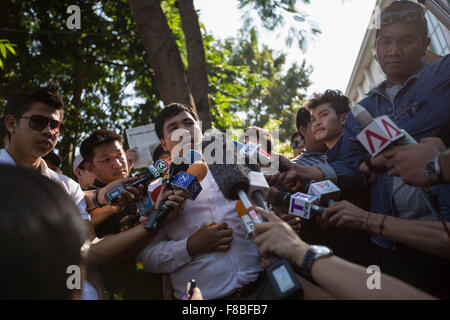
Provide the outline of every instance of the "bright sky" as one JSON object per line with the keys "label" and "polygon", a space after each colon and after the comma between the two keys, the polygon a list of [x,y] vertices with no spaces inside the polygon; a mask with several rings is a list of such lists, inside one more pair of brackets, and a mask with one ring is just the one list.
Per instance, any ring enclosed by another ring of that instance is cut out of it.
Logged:
{"label": "bright sky", "polygon": [[[338,89],[344,92],[350,77],[375,5],[376,0],[311,0],[309,6],[301,3],[299,8],[308,13],[310,19],[316,22],[322,32],[314,42],[309,41],[307,51],[303,53],[293,45],[290,49],[284,45],[284,36],[277,37],[278,32],[271,33],[264,30],[260,31],[259,40],[273,49],[288,53],[288,64],[305,59],[307,64],[313,66],[313,72],[310,78],[313,82],[308,91],[308,96],[317,91],[323,91],[327,89]],[[195,7],[200,10],[200,19],[204,24],[207,31],[212,33],[215,38],[224,39],[228,37],[236,36],[238,28],[242,25],[241,13],[237,8],[238,0],[194,0]]]}

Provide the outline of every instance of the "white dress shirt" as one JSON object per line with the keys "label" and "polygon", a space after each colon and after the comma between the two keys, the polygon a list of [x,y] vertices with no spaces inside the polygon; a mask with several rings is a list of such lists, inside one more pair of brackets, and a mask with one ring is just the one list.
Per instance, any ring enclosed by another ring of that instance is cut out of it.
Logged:
{"label": "white dress shirt", "polygon": [[[64,175],[49,169],[45,161],[41,158],[41,166],[40,164],[41,174],[62,186],[72,199],[77,207],[80,214],[81,218],[86,220],[90,220],[90,215],[87,213],[86,208],[85,196],[79,184],[72,179]],[[15,166],[17,165],[14,160],[9,153],[4,149],[0,149],[0,164],[3,164]]]}
{"label": "white dress shirt", "polygon": [[[201,183],[203,189],[195,201],[187,200],[184,209],[180,215],[169,224],[162,226],[155,238],[137,256],[137,261],[143,263],[145,271],[157,273],[169,273],[170,275],[175,297],[179,299],[185,294],[186,284],[189,280],[194,279],[201,290],[204,299],[216,299],[226,296],[236,289],[256,280],[259,272],[263,271],[257,252],[257,248],[252,239],[245,240],[246,233],[235,208],[235,202],[225,199],[211,173],[209,172]],[[187,239],[208,222],[214,222],[218,224],[224,222],[233,230],[231,248],[227,251],[218,251],[197,255],[191,258],[186,249]]]}

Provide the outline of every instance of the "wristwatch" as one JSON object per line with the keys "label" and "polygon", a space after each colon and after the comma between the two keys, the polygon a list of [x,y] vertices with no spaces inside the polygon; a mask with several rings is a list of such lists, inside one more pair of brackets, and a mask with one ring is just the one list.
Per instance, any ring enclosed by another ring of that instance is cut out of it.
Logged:
{"label": "wristwatch", "polygon": [[317,259],[328,257],[334,255],[333,251],[329,248],[325,246],[319,245],[310,245],[304,257],[300,267],[296,268],[296,271],[301,275],[311,282],[317,284],[313,279],[311,271],[314,263]]}
{"label": "wristwatch", "polygon": [[442,179],[442,174],[439,159],[440,154],[436,154],[433,159],[429,162],[428,163],[425,168],[425,174],[431,184],[437,184],[441,183]]}

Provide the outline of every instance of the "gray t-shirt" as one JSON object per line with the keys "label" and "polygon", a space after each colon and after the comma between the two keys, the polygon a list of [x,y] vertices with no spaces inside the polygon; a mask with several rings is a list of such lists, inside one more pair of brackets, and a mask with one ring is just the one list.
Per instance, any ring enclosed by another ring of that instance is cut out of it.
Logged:
{"label": "gray t-shirt", "polygon": [[[429,220],[433,220],[434,217],[430,209],[424,199],[423,194],[420,188],[406,185],[400,177],[393,177],[393,185],[392,192],[395,215],[400,218],[409,219]],[[389,88],[385,88],[385,92],[390,99],[393,105],[395,97],[404,86],[400,84]]]}

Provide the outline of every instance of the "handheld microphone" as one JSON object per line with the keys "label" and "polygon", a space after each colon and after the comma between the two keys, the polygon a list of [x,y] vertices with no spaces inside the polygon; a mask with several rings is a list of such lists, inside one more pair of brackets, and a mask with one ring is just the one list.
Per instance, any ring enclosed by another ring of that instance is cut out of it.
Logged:
{"label": "handheld microphone", "polygon": [[309,195],[312,195],[318,197],[318,205],[323,207],[327,207],[334,203],[334,202],[339,201],[341,190],[333,183],[330,180],[326,180],[318,182],[307,178],[303,178],[301,183],[306,182],[305,186],[306,186]]}
{"label": "handheld microphone", "polygon": [[238,200],[235,204],[236,210],[238,214],[241,219],[242,224],[246,232],[246,240],[252,239],[251,238],[255,225],[251,218],[250,217],[247,213],[247,211],[244,206],[240,200]]}
{"label": "handheld microphone", "polygon": [[118,197],[120,196],[122,191],[128,186],[136,187],[140,184],[147,185],[154,180],[160,177],[158,170],[152,165],[148,165],[142,174],[140,178],[128,184],[119,186],[105,193],[105,198],[109,205],[114,205],[117,201]]}
{"label": "handheld microphone", "polygon": [[292,195],[286,192],[280,191],[274,194],[272,205],[274,206],[281,207],[287,210],[289,214],[295,215],[305,219],[309,219],[314,216],[322,214],[325,208],[318,205],[318,198],[314,196],[303,193],[298,192]]}
{"label": "handheld microphone", "polygon": [[413,144],[417,143],[405,130],[398,128],[396,124],[386,115],[383,115],[374,119],[366,109],[357,103],[356,105],[351,108],[351,111],[357,121],[363,128],[361,132],[357,135],[357,138],[363,146],[373,157],[376,156],[392,144],[397,146]]}
{"label": "handheld microphone", "polygon": [[166,160],[160,159],[155,162],[154,166],[158,171],[159,172],[161,177],[165,176],[168,171],[170,167],[170,163]]}
{"label": "handheld microphone", "polygon": [[257,205],[267,211],[269,211],[265,200],[267,199],[269,193],[270,187],[267,182],[262,172],[250,171],[249,174],[249,180],[250,184],[249,189],[247,195],[257,203]]}
{"label": "handheld microphone", "polygon": [[[249,210],[252,206],[251,202],[246,193],[248,192],[250,185],[249,177],[245,169],[242,165],[212,164],[209,167],[215,178],[219,188],[226,198],[232,200],[236,200],[240,199],[245,209]],[[282,259],[272,254],[270,256],[270,266],[266,268],[266,271],[272,287],[275,292],[280,299],[285,298],[298,291],[302,288],[300,283],[296,277],[294,272],[288,260],[286,259]]]}
{"label": "handheld microphone", "polygon": [[[174,178],[170,184],[174,190],[183,190],[187,192],[190,199],[194,200],[202,190],[200,183],[204,178],[207,174],[208,168],[206,164],[200,161],[197,161],[188,168],[186,172],[181,172]],[[163,221],[172,209],[171,207],[165,204],[165,202],[161,202],[158,208],[152,211],[145,225],[145,229],[146,229],[152,233],[156,233],[161,226]]]}

